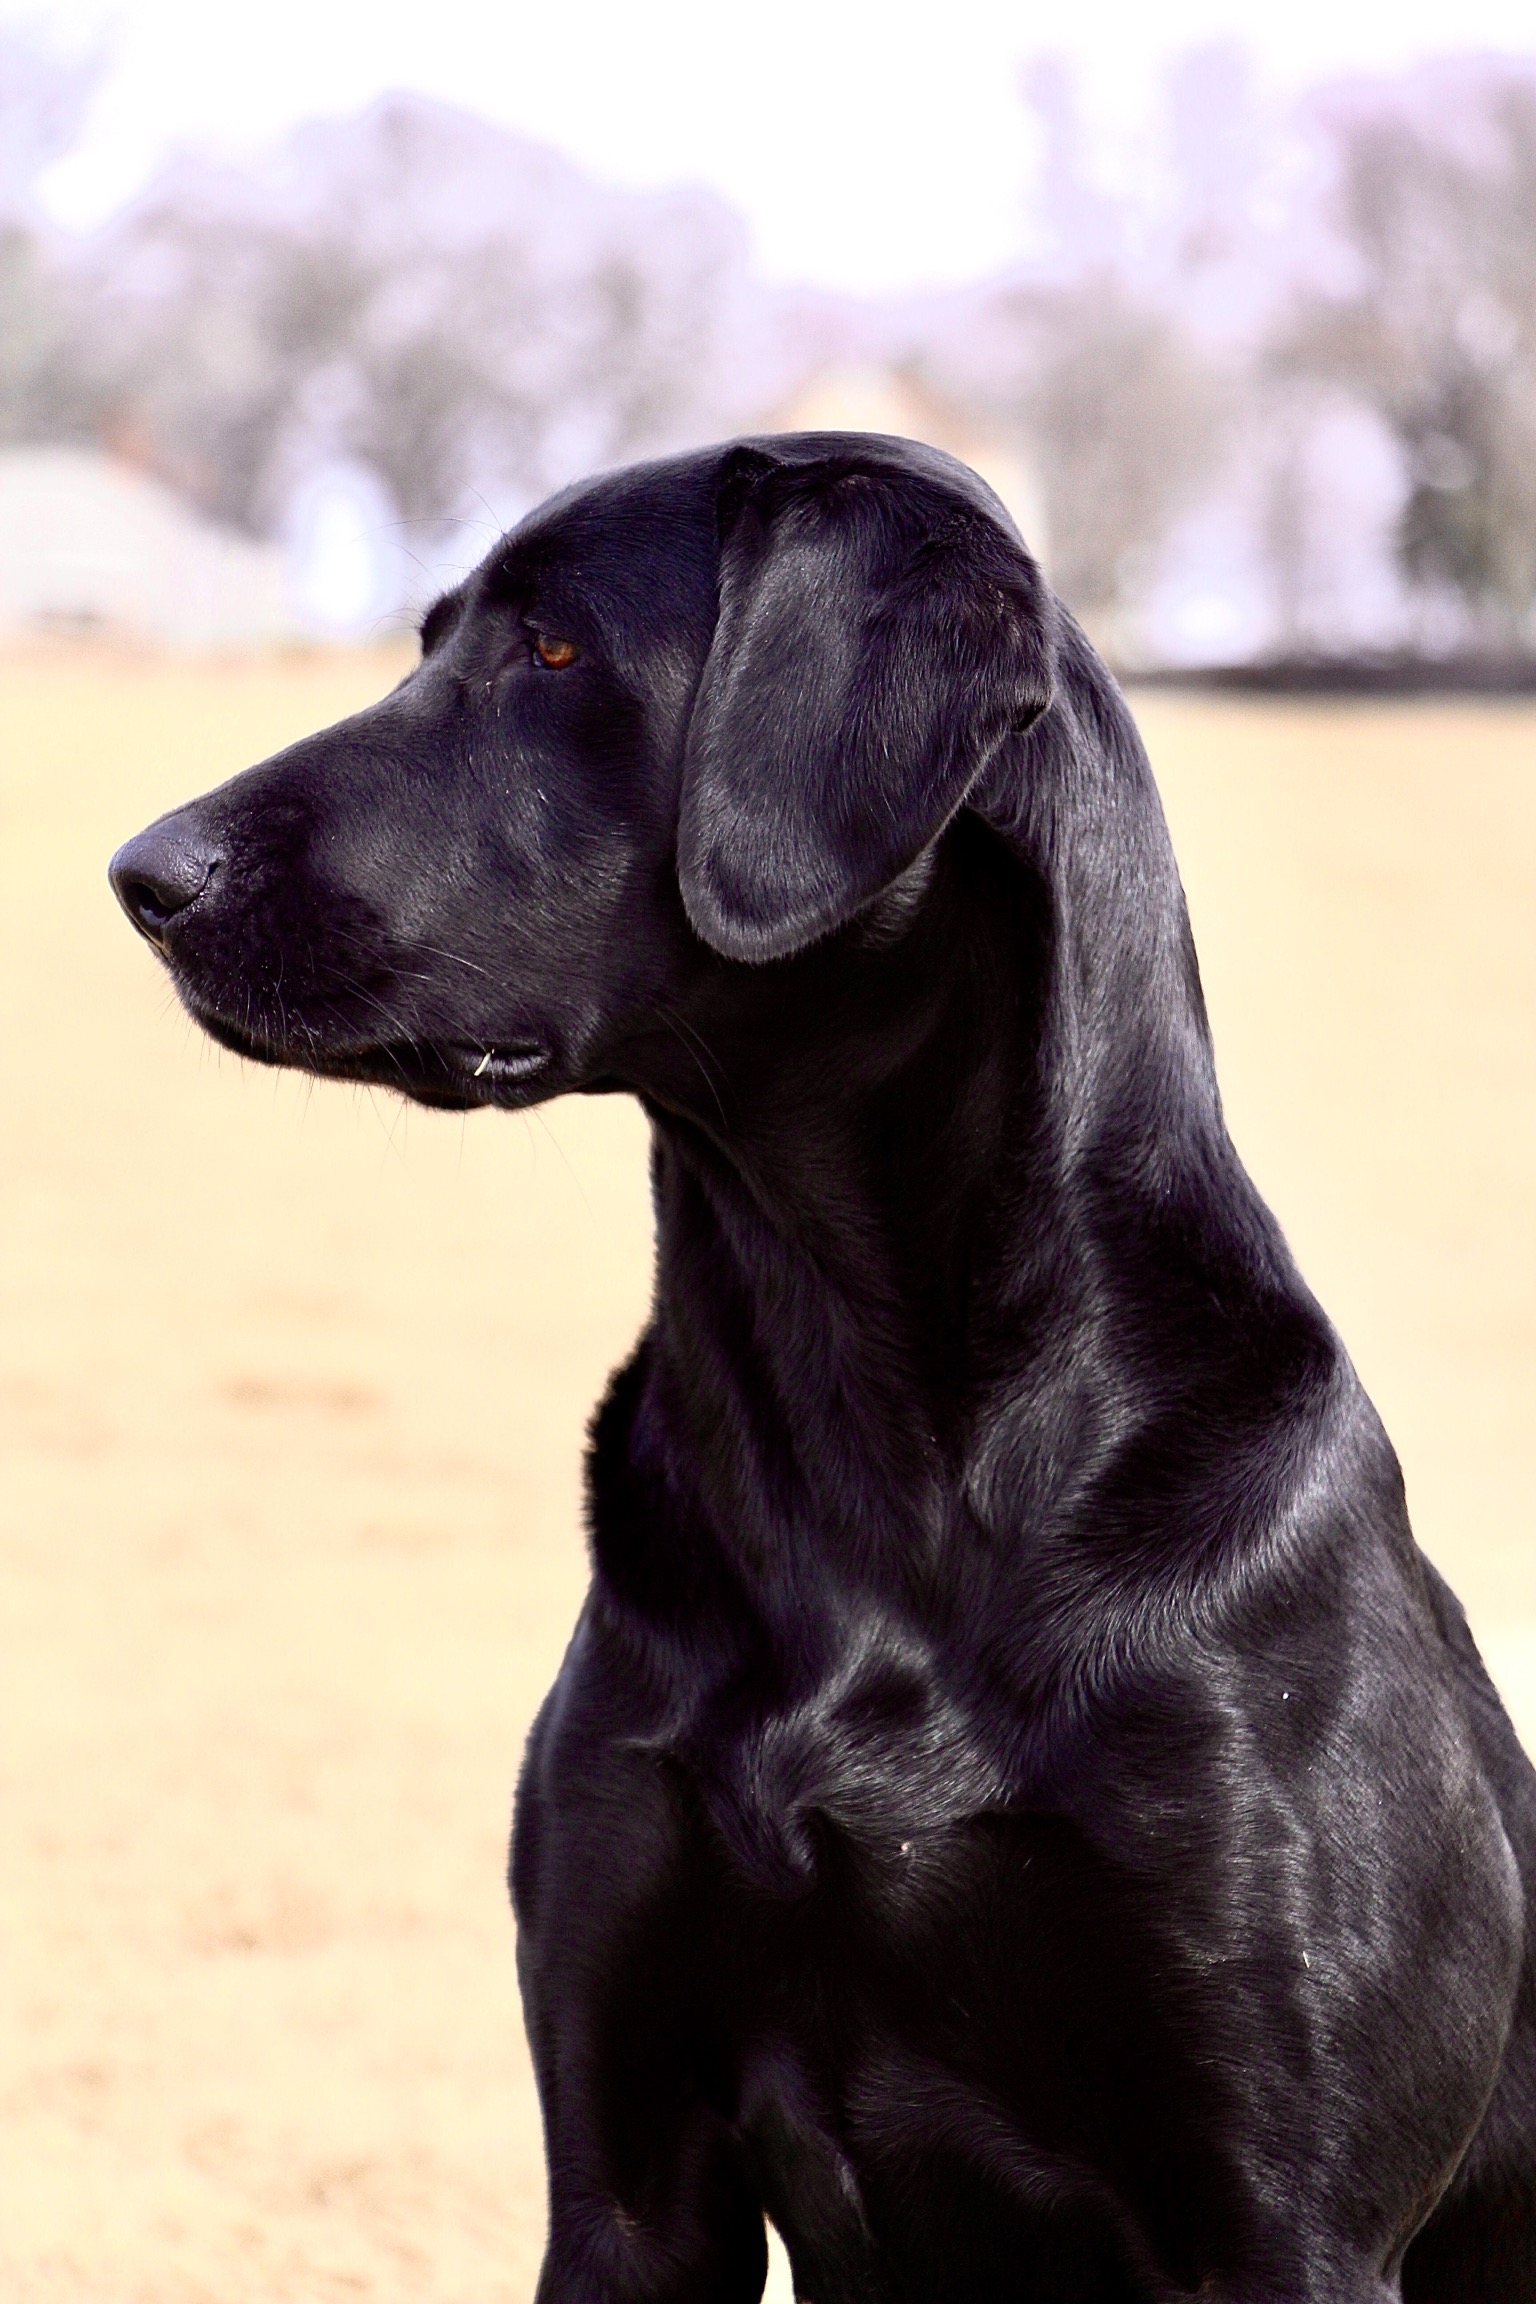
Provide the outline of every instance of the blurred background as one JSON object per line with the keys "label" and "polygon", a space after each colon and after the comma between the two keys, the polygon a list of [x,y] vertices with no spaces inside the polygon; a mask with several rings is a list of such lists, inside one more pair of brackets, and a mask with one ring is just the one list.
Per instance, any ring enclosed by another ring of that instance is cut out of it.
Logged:
{"label": "blurred background", "polygon": [[1475,661],[1515,678],[1536,634],[1536,41],[1515,7],[1301,10],[1254,48],[1195,0],[1132,17],[1106,0],[1077,12],[1068,48],[1027,7],[958,0],[941,29],[915,10],[793,6],[727,18],[683,0],[635,13],[592,0],[553,17],[452,3],[428,35],[409,11],[281,1],[235,24],[175,0],[133,0],[113,13],[0,13],[0,619],[8,629],[119,629],[177,643],[379,634],[402,622],[528,506],[579,472],[746,430],[832,422],[923,434],[959,450],[995,478],[1066,599],[1121,666],[1142,669],[1361,658]]}
{"label": "blurred background", "polygon": [[583,1421],[645,1315],[651,1257],[643,1123],[619,1102],[467,1122],[244,1067],[197,1039],[105,890],[107,854],[152,815],[379,694],[412,662],[414,618],[527,507],[577,473],[743,430],[830,424],[927,437],[983,470],[1132,693],[1167,806],[1193,913],[1232,1131],[1389,1423],[1421,1540],[1455,1582],[1517,1719],[1536,1740],[1536,1195],[1536,35],[1527,0],[1300,1],[1264,24],[1228,0],[916,6],[784,0],[773,9],[274,0],[246,13],[169,0],[0,7],[0,992],[8,1082],[0,1113],[0,1405],[6,1445],[0,1548],[0,1967],[0,2289],[18,2304],[510,2304],[533,2294],[543,2179],[500,1870],[517,1755],[580,1604]]}

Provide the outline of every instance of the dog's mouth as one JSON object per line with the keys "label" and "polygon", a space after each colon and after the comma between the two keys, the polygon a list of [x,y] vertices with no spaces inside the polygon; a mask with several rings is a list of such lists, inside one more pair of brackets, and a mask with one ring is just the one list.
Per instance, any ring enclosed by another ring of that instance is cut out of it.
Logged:
{"label": "dog's mouth", "polygon": [[270,1065],[300,1069],[320,1077],[388,1087],[424,1105],[438,1109],[469,1110],[484,1106],[515,1108],[547,1096],[555,1063],[554,1049],[534,1039],[470,1040],[405,1039],[332,1047],[308,1033],[278,1041],[192,1004],[197,1021],[218,1043],[247,1058]]}

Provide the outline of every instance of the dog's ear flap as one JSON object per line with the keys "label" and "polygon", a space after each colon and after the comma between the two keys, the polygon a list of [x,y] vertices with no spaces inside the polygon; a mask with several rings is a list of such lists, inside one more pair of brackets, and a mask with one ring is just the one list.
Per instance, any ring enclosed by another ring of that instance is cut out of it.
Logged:
{"label": "dog's ear flap", "polygon": [[801,462],[743,446],[724,459],[720,483],[721,583],[717,627],[691,716],[685,750],[677,861],[683,901],[696,933],[726,957],[755,963],[793,953],[843,923],[911,864],[945,827],[1003,739],[1033,721],[1049,704],[1054,653],[1050,597],[1033,562],[970,478],[849,444]]}

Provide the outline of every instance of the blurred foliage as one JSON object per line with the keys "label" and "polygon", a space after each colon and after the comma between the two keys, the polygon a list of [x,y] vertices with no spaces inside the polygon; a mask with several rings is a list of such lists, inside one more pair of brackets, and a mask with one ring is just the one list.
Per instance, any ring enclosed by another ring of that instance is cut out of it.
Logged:
{"label": "blurred foliage", "polygon": [[1411,585],[1456,596],[1485,640],[1507,645],[1523,636],[1536,602],[1536,83],[1522,72],[1490,65],[1441,87],[1432,115],[1397,114],[1378,105],[1343,113],[1329,123],[1339,155],[1339,226],[1355,261],[1355,284],[1347,294],[1307,298],[1280,350],[1295,366],[1347,387],[1375,408],[1401,447],[1408,483],[1397,540],[1401,564]]}
{"label": "blurred foliage", "polygon": [[0,221],[0,443],[49,442],[89,442],[100,437],[107,419],[109,396],[98,365],[82,297],[46,258],[35,236],[17,222]]}
{"label": "blurred foliage", "polygon": [[87,441],[99,436],[105,411],[94,332],[81,283],[54,257],[38,225],[33,204],[38,178],[73,143],[94,83],[95,61],[63,54],[32,31],[0,27],[0,442]]}
{"label": "blurred foliage", "polygon": [[1176,514],[1211,471],[1218,450],[1224,397],[1216,367],[1172,314],[1158,309],[1111,269],[1059,286],[1016,285],[998,290],[978,319],[988,343],[984,381],[972,380],[969,398],[1033,460],[1038,472],[1054,584],[1091,629],[1107,633],[1123,600],[1135,587]]}
{"label": "blurred foliage", "polygon": [[635,198],[599,193],[564,162],[433,104],[395,98],[353,122],[304,132],[285,172],[266,184],[184,168],[110,233],[95,255],[100,307],[109,320],[116,399],[145,457],[213,514],[254,532],[270,531],[302,472],[331,456],[357,457],[380,472],[405,521],[428,529],[465,513],[488,491],[497,507],[533,500],[578,467],[624,460],[686,437],[707,405],[717,337],[730,312],[732,271],[743,266],[740,229],[723,205],[700,193]]}
{"label": "blurred foliage", "polygon": [[276,535],[310,476],[334,460],[369,466],[424,553],[457,522],[498,527],[579,472],[777,421],[817,370],[843,364],[901,379],[953,419],[954,441],[1004,442],[1034,477],[1056,586],[1114,652],[1135,657],[1139,616],[1192,513],[1216,503],[1247,519],[1274,646],[1343,630],[1336,602],[1360,581],[1339,525],[1368,520],[1328,479],[1325,396],[1347,399],[1386,456],[1397,590],[1381,615],[1435,606],[1437,644],[1509,650],[1536,642],[1536,74],[1487,58],[1324,95],[1285,121],[1257,110],[1240,50],[1216,47],[1174,62],[1160,161],[1108,190],[1065,67],[1046,58],[1025,81],[1040,136],[1032,253],[1012,278],[884,306],[765,289],[752,280],[741,222],[708,192],[627,193],[598,186],[560,155],[418,97],[391,98],[351,121],[306,127],[258,169],[184,161],[89,242],[49,232],[34,202],[38,176],[70,144],[91,84],[91,65],[0,31],[0,442],[95,441],[155,473],[208,513],[253,535]]}

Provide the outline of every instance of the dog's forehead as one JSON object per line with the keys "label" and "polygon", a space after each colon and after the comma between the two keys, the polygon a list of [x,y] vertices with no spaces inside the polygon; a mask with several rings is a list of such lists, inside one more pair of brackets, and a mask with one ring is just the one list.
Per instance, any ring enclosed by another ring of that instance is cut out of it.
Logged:
{"label": "dog's forehead", "polygon": [[498,543],[471,581],[474,594],[485,600],[514,599],[521,605],[586,607],[600,622],[634,631],[669,629],[713,613],[718,564],[715,506],[717,458],[695,454],[631,468],[577,484],[543,504]]}
{"label": "dog's forehead", "polygon": [[660,645],[686,651],[708,643],[719,599],[721,480],[743,454],[757,459],[762,469],[899,483],[940,484],[948,497],[964,499],[1016,536],[1007,512],[982,479],[954,459],[919,442],[879,434],[805,433],[758,436],[620,469],[576,482],[535,508],[495,546],[464,584],[431,612],[425,632],[472,626],[476,611],[517,614],[558,627],[565,617],[575,638],[609,637],[622,660]]}

